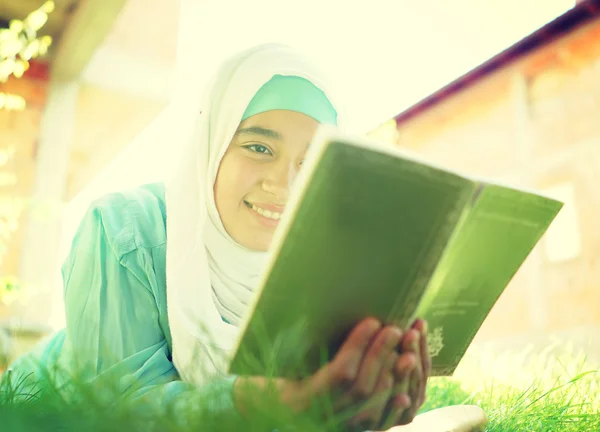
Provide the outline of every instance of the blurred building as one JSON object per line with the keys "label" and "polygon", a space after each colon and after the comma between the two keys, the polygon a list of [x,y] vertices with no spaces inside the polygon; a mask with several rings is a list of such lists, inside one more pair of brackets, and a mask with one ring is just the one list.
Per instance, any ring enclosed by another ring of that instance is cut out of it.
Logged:
{"label": "blurred building", "polygon": [[[176,49],[176,29],[179,11],[171,0],[54,0],[48,9],[47,20],[38,31],[38,37],[49,35],[53,40],[47,54],[30,61],[30,68],[23,74],[13,74],[4,82],[0,81],[0,93],[18,97],[19,103],[12,108],[0,107],[0,283],[0,327],[9,328],[31,342],[50,329],[46,325],[53,298],[53,281],[59,265],[58,255],[61,219],[65,205],[108,165],[138,133],[148,125],[169,103]],[[0,30],[9,28],[13,20],[23,21],[43,4],[43,0],[3,0],[0,4]],[[14,282],[21,284],[18,293],[5,290]],[[21,350],[18,339],[16,351]]]}
{"label": "blurred building", "polygon": [[[569,203],[561,218],[499,301],[478,337],[485,340],[534,331],[545,331],[599,325],[599,291],[600,229],[593,224],[600,214],[600,200],[593,192],[600,170],[600,114],[598,106],[600,75],[600,24],[597,18],[597,0],[583,3],[543,29],[373,132],[402,146],[411,147],[432,160],[471,174],[505,179],[510,182],[548,190]],[[106,169],[141,130],[163,142],[173,138],[173,132],[148,127],[156,117],[167,113],[164,124],[174,124],[189,111],[184,104],[172,108],[177,47],[178,3],[172,0],[57,0],[39,34],[49,34],[55,39],[48,55],[33,62],[22,78],[11,77],[0,85],[0,93],[17,94],[27,102],[23,110],[0,110],[0,222],[0,236],[6,235],[6,241],[0,241],[0,277],[15,277],[23,284],[19,295],[0,298],[0,327],[10,328],[13,334],[12,352],[21,352],[46,331],[51,305],[58,297],[53,283],[60,260],[60,232],[64,206],[96,180],[102,171],[105,183],[112,172]],[[1,0],[0,5],[0,28],[6,27],[12,19],[25,19],[43,0]],[[197,62],[184,65],[187,87],[195,82]],[[138,163],[144,164],[145,141],[130,151],[139,152]],[[199,42],[189,39],[180,50],[193,51]],[[123,173],[131,158],[118,168]]]}
{"label": "blurred building", "polygon": [[600,342],[600,187],[600,1],[584,1],[565,14],[518,43],[373,131],[372,135],[418,152],[428,160],[470,175],[490,178],[514,185],[541,191],[565,202],[565,207],[548,232],[496,304],[477,336],[478,342],[550,334],[577,334]]}

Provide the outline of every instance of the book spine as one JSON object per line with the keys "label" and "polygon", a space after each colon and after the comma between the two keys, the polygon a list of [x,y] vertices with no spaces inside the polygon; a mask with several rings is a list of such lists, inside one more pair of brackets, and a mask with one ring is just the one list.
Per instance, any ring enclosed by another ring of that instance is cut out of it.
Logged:
{"label": "book spine", "polygon": [[452,209],[445,218],[440,218],[427,241],[432,247],[424,249],[426,253],[418,260],[420,264],[416,270],[414,281],[407,297],[399,296],[390,314],[390,321],[395,323],[404,329],[415,319],[415,315],[424,296],[443,256],[455,233],[471,207],[470,203],[475,195],[478,184],[473,183],[471,188],[466,188],[456,201]]}

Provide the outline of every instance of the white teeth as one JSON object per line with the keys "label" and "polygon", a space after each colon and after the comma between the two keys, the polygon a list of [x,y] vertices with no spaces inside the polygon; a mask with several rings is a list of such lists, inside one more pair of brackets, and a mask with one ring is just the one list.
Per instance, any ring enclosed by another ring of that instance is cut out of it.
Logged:
{"label": "white teeth", "polygon": [[275,220],[279,220],[281,217],[281,213],[267,210],[263,209],[252,204],[251,206],[254,211],[267,218]]}

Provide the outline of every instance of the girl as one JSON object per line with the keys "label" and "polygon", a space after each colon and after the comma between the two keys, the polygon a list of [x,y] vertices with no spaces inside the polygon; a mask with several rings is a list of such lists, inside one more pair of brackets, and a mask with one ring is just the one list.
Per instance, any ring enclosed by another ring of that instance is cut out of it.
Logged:
{"label": "girl", "polygon": [[[176,398],[185,391],[206,385],[209,378],[223,374],[223,359],[229,353],[262,270],[268,248],[279,219],[285,216],[285,205],[311,139],[319,124],[338,124],[341,118],[319,72],[301,55],[285,46],[263,45],[241,53],[224,62],[208,86],[194,132],[180,169],[171,183],[144,186],[133,191],[110,195],[95,202],[81,223],[63,270],[67,328],[13,365],[13,371],[37,372],[35,360],[48,369],[75,370],[89,383],[115,376],[119,392],[134,397]],[[304,411],[314,397],[325,393],[336,395],[336,410],[368,402],[349,423],[371,429],[409,423],[423,402],[430,365],[427,349],[425,322],[419,320],[407,331],[365,317],[355,328],[332,361],[303,382],[277,381],[282,399],[295,410]],[[218,381],[223,388],[221,406],[234,406],[243,413],[251,405],[244,384],[265,385],[265,377],[224,377]]]}

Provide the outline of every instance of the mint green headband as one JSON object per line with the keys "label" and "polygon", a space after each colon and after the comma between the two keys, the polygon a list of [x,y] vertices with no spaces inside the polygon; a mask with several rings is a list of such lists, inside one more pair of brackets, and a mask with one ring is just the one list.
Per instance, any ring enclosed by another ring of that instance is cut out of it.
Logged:
{"label": "mint green headband", "polygon": [[321,124],[337,125],[337,113],[323,91],[318,88],[309,81],[303,78],[295,76],[274,75],[267,83],[262,86],[252,99],[243,115],[242,121],[254,115],[273,110],[288,110],[298,112],[311,117]]}

